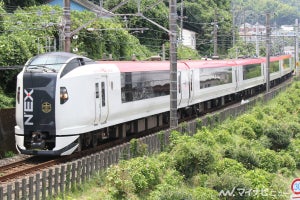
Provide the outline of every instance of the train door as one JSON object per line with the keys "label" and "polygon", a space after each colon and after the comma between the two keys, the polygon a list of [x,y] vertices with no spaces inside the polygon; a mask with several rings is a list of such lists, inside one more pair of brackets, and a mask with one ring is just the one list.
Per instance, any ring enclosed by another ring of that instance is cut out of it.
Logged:
{"label": "train door", "polygon": [[99,120],[100,116],[100,90],[99,83],[98,79],[96,79],[95,86],[95,110],[94,108],[95,112],[95,116],[94,125],[98,125]]}
{"label": "train door", "polygon": [[178,86],[177,91],[177,100],[178,98],[177,106],[179,106],[181,102],[182,98],[182,86],[181,79],[182,81],[181,77],[181,73],[179,70],[177,73],[177,83],[178,81],[177,88]]}
{"label": "train door", "polygon": [[187,71],[182,71],[178,72],[178,102],[177,106],[179,107],[183,107],[187,106],[189,102],[190,92],[190,84],[189,75],[190,75],[189,71],[185,70]]}
{"label": "train door", "polygon": [[98,122],[103,123],[101,124],[106,123],[106,122],[108,115],[108,96],[107,76],[103,76],[97,80],[95,84],[95,99],[96,97],[95,106],[95,124],[98,124]]}
{"label": "train door", "polygon": [[102,76],[100,79],[100,99],[101,97],[100,104],[100,123],[106,123],[106,122],[108,115],[108,91],[107,80],[107,76]]}
{"label": "train door", "polygon": [[190,70],[190,75],[189,90],[189,104],[193,101],[194,95],[194,70]]}
{"label": "train door", "polygon": [[239,86],[239,67],[232,67],[233,71],[233,77],[235,77],[233,81],[234,82],[236,87],[235,88],[236,92],[238,90]]}

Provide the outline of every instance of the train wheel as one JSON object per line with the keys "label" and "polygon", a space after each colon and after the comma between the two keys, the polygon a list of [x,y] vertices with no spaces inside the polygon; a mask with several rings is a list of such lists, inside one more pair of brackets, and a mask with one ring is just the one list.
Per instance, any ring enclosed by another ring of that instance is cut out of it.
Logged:
{"label": "train wheel", "polygon": [[98,145],[98,135],[97,134],[93,134],[92,139],[92,146],[95,147]]}
{"label": "train wheel", "polygon": [[167,113],[163,113],[163,124],[169,124],[170,119],[170,115],[168,111]]}
{"label": "train wheel", "polygon": [[84,148],[88,147],[93,144],[92,143],[93,138],[92,133],[89,133],[85,134],[83,142]]}
{"label": "train wheel", "polygon": [[82,151],[82,138],[80,135],[78,139],[78,144],[77,151],[80,152]]}

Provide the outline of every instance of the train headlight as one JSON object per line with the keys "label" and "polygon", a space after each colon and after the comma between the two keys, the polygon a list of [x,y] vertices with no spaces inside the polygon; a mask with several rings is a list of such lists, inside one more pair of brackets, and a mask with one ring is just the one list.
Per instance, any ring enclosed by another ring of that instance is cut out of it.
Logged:
{"label": "train headlight", "polygon": [[68,93],[66,88],[64,87],[60,87],[60,104],[64,104],[68,99]]}

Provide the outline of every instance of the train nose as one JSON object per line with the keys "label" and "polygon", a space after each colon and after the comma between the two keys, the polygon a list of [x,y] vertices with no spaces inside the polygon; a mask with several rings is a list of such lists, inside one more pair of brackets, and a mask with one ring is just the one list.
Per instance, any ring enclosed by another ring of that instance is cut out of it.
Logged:
{"label": "train nose", "polygon": [[43,133],[41,132],[34,132],[32,133],[31,144],[31,148],[34,149],[44,149],[45,147],[45,137]]}

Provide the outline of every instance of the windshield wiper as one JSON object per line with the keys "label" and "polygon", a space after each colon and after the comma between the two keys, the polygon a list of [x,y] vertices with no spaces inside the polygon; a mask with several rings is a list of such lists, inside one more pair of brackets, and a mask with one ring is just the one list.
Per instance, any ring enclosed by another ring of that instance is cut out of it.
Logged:
{"label": "windshield wiper", "polygon": [[29,66],[28,65],[27,70],[36,69],[41,69],[45,72],[49,72],[49,70],[52,72],[56,72],[56,70],[52,68],[48,67],[44,65],[32,65],[34,66]]}

